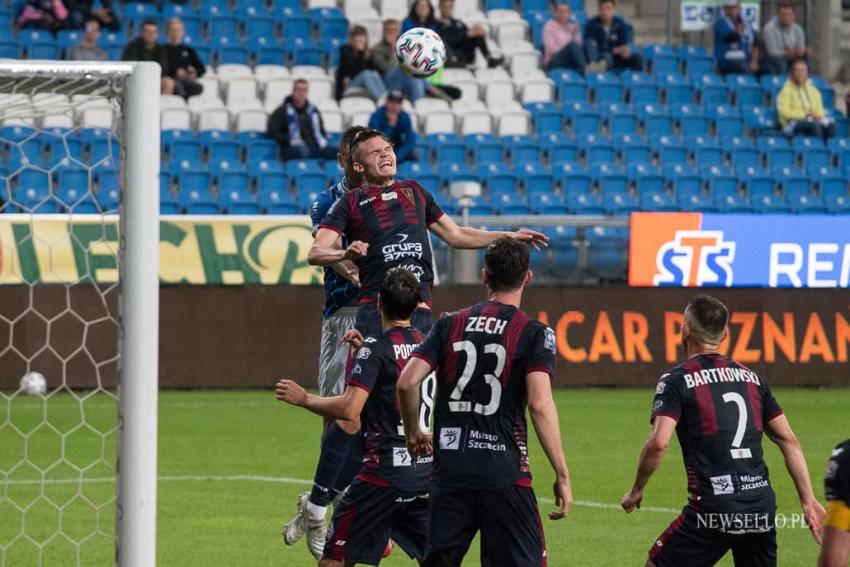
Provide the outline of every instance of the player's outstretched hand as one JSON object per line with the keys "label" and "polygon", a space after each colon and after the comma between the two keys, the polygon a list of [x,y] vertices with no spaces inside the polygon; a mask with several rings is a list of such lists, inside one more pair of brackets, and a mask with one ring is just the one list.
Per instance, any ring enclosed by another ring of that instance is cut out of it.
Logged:
{"label": "player's outstretched hand", "polygon": [[814,538],[818,545],[822,545],[823,521],[826,513],[824,507],[816,500],[811,500],[813,501],[802,504],[804,516]]}
{"label": "player's outstretched hand", "polygon": [[548,247],[549,239],[545,234],[528,229],[519,229],[514,234],[514,238],[523,242],[534,248],[536,250],[540,250],[544,247]]}
{"label": "player's outstretched hand", "polygon": [[631,490],[623,496],[621,501],[621,505],[624,510],[628,513],[630,513],[636,509],[640,508],[643,496],[644,493]]}
{"label": "player's outstretched hand", "polygon": [[299,406],[303,405],[307,397],[306,391],[294,381],[286,379],[281,379],[276,386],[276,397],[278,400],[286,402],[290,404]]}
{"label": "player's outstretched hand", "polygon": [[556,479],[553,488],[556,506],[559,506],[559,510],[549,512],[548,517],[552,520],[558,520],[564,518],[569,512],[573,503],[573,498],[569,479],[565,478],[563,479]]}
{"label": "player's outstretched hand", "polygon": [[433,452],[432,441],[433,434],[421,431],[413,431],[407,438],[407,443],[408,451],[411,455],[418,456],[423,456]]}
{"label": "player's outstretched hand", "polygon": [[354,241],[349,245],[345,251],[344,260],[356,260],[366,256],[368,251],[369,244],[362,241]]}
{"label": "player's outstretched hand", "polygon": [[343,335],[342,339],[342,343],[346,343],[350,344],[353,348],[357,349],[363,344],[364,338],[362,334],[358,330],[354,329],[350,329]]}

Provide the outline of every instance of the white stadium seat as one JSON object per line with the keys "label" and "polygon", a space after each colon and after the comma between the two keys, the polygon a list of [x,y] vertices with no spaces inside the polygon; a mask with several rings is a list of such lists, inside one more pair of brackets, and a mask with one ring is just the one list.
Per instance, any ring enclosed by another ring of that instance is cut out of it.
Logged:
{"label": "white stadium seat", "polygon": [[486,83],[484,101],[488,108],[492,108],[506,102],[515,100],[514,83],[508,79],[495,79]]}
{"label": "white stadium seat", "polygon": [[480,100],[480,89],[478,81],[473,78],[471,79],[463,79],[455,80],[451,82],[445,80],[445,84],[457,87],[461,90],[461,99],[466,100]]}
{"label": "white stadium seat", "polygon": [[264,93],[264,108],[270,112],[282,104],[285,98],[291,94],[294,81],[292,78],[280,77],[271,79],[266,83]]}
{"label": "white stadium seat", "polygon": [[340,133],[344,130],[344,115],[338,108],[334,109],[326,109],[320,110],[323,124],[327,132]]}
{"label": "white stadium seat", "polygon": [[464,112],[471,111],[477,111],[481,110],[486,111],[488,110],[485,104],[480,99],[465,99],[461,98],[452,102],[452,109],[456,116],[461,116]]}
{"label": "white stadium seat", "polygon": [[288,68],[282,65],[262,64],[256,66],[254,70],[254,76],[259,83],[264,83],[270,79],[278,77],[290,77],[290,72]]}
{"label": "white stadium seat", "polygon": [[253,77],[253,72],[249,66],[244,64],[221,64],[216,69],[216,77],[221,80],[226,80],[235,77]]}
{"label": "white stadium seat", "polygon": [[523,21],[518,12],[514,10],[500,9],[495,9],[487,11],[487,17],[490,23],[495,26],[496,25],[503,22],[518,21]]}
{"label": "white stadium seat", "polygon": [[336,8],[337,4],[336,0],[309,0],[307,5],[308,9],[319,8]]}
{"label": "white stadium seat", "polygon": [[329,78],[326,76],[316,76],[308,78],[309,90],[308,99],[315,104],[330,99],[334,97],[334,80]]}
{"label": "white stadium seat", "polygon": [[229,111],[225,108],[208,108],[200,110],[196,115],[197,121],[197,130],[201,131],[206,130],[230,130],[230,116]]}
{"label": "white stadium seat", "polygon": [[461,121],[461,135],[483,133],[492,133],[492,120],[490,112],[485,110],[470,110],[462,114]]}
{"label": "white stadium seat", "polygon": [[290,76],[294,79],[309,79],[313,77],[327,77],[327,73],[323,67],[310,65],[296,65],[291,68]]}
{"label": "white stadium seat", "polygon": [[113,115],[112,108],[108,106],[104,107],[94,106],[96,107],[83,108],[81,112],[79,121],[83,127],[106,128],[111,128],[113,124]]}
{"label": "white stadium seat", "polygon": [[232,105],[236,101],[246,100],[247,99],[252,100],[257,98],[257,84],[253,76],[249,77],[235,77],[223,82],[224,93],[228,106]]}
{"label": "white stadium seat", "polygon": [[371,114],[376,109],[376,105],[371,99],[364,97],[344,97],[339,101],[339,105],[344,114],[349,115],[359,111],[365,111]]}
{"label": "white stadium seat", "polygon": [[495,26],[495,36],[496,40],[500,46],[519,40],[526,40],[528,36],[528,24],[523,20],[509,21],[501,22]]}
{"label": "white stadium seat", "polygon": [[349,20],[373,9],[372,0],[344,0],[342,8],[345,15]]}
{"label": "white stadium seat", "polygon": [[374,111],[357,110],[351,113],[346,113],[345,115],[348,119],[348,126],[367,126],[370,118]]}
{"label": "white stadium seat", "polygon": [[523,110],[517,110],[498,114],[498,136],[515,135],[523,135],[529,132],[530,118],[528,112]]}
{"label": "white stadium seat", "polygon": [[522,103],[539,102],[552,102],[554,94],[554,86],[552,81],[547,78],[542,79],[528,80],[522,83]]}
{"label": "white stadium seat", "polygon": [[183,97],[176,95],[160,95],[160,108],[185,108],[187,105],[186,101]]}
{"label": "white stadium seat", "polygon": [[268,115],[263,109],[244,109],[239,112],[236,117],[235,129],[239,132],[248,131],[252,131],[265,132],[267,127]]}
{"label": "white stadium seat", "polygon": [[67,114],[48,114],[42,117],[42,128],[64,128],[71,129],[74,125],[74,121],[72,117]]}
{"label": "white stadium seat", "polygon": [[363,26],[367,30],[369,43],[370,46],[374,46],[381,41],[383,24],[382,18],[375,13],[375,15],[359,14],[357,15],[352,23]]}
{"label": "white stadium seat", "polygon": [[188,100],[188,107],[193,113],[207,108],[220,108],[225,106],[223,101],[217,96],[209,96],[201,94],[203,95],[190,97]]}
{"label": "white stadium seat", "polygon": [[446,110],[450,108],[450,106],[448,102],[444,100],[436,98],[424,97],[417,100],[414,106],[418,113],[424,113],[436,110]]}
{"label": "white stadium seat", "polygon": [[163,108],[161,111],[161,129],[164,130],[170,129],[181,130],[192,130],[192,116],[190,111],[185,108]]}
{"label": "white stadium seat", "polygon": [[381,0],[379,12],[382,19],[384,20],[392,18],[393,19],[403,20],[407,16],[408,10],[408,5],[407,0]]}
{"label": "white stadium seat", "polygon": [[424,121],[423,130],[426,135],[438,133],[454,133],[455,129],[455,121],[454,114],[449,110],[435,110],[424,115]]}

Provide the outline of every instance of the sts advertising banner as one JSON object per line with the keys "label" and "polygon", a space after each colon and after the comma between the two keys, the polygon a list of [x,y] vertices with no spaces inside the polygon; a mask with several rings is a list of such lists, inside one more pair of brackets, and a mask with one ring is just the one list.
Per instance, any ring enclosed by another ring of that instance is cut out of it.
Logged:
{"label": "sts advertising banner", "polygon": [[631,215],[629,284],[633,286],[720,287],[744,286],[751,287],[847,288],[850,277],[850,216],[715,214],[689,213],[635,213]]}
{"label": "sts advertising banner", "polygon": [[[166,284],[229,285],[321,284],[321,269],[307,264],[307,254],[312,241],[311,226],[305,217],[218,217],[163,216],[160,223],[160,281]],[[0,220],[0,284],[97,282],[112,283],[118,280],[117,252],[119,244],[118,218],[95,215],[1,215]]]}
{"label": "sts advertising banner", "polygon": [[[681,5],[681,31],[699,31],[711,28],[716,18],[716,14],[721,11],[722,0],[682,0]],[[741,0],[741,10],[742,16],[751,22],[757,30],[758,29],[760,12],[759,0]]]}

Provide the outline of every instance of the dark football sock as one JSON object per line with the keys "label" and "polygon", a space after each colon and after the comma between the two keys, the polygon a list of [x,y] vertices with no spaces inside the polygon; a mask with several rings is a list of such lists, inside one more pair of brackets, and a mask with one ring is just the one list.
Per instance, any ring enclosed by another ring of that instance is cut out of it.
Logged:
{"label": "dark football sock", "polygon": [[349,435],[334,422],[328,426],[322,441],[320,455],[315,474],[309,501],[318,506],[328,506],[337,493],[334,488],[341,473],[346,466],[351,447],[355,442],[360,440],[360,433]]}

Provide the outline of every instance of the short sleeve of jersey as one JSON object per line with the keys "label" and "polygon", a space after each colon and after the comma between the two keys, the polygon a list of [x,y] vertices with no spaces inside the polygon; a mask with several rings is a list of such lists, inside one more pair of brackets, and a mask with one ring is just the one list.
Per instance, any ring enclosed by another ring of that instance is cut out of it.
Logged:
{"label": "short sleeve of jersey", "polygon": [[684,396],[682,379],[680,375],[676,373],[668,373],[661,376],[657,385],[652,407],[651,418],[652,423],[656,417],[663,415],[674,419],[678,422],[682,415]]}
{"label": "short sleeve of jersey", "polygon": [[546,372],[550,377],[554,377],[554,369],[556,361],[557,347],[555,334],[549,326],[540,325],[534,334],[530,345],[528,365],[526,370],[526,374],[533,372]]}
{"label": "short sleeve of jersey", "polygon": [[446,329],[451,320],[451,316],[443,316],[434,324],[425,339],[415,350],[411,355],[411,357],[419,358],[429,364],[433,370],[438,366],[441,356]]}
{"label": "short sleeve of jersey", "polygon": [[416,184],[418,191],[421,192],[425,202],[425,219],[427,226],[432,224],[445,214],[441,207],[439,206],[431,193],[420,185]]}
{"label": "short sleeve of jersey", "polygon": [[328,212],[320,222],[319,228],[326,228],[341,234],[345,233],[347,228],[350,216],[350,201],[347,195],[343,195],[331,206]]}
{"label": "short sleeve of jersey", "polygon": [[379,351],[380,347],[378,343],[364,343],[357,352],[348,376],[347,384],[351,386],[358,387],[370,392],[374,389],[381,371],[381,356]]}
{"label": "short sleeve of jersey", "polygon": [[310,213],[311,220],[314,236],[333,203],[333,196],[328,192],[324,192],[319,194],[316,200],[311,206]]}
{"label": "short sleeve of jersey", "polygon": [[778,416],[784,413],[778,402],[773,395],[769,387],[762,380],[762,387],[761,385],[762,394],[763,416],[764,422],[766,423]]}

